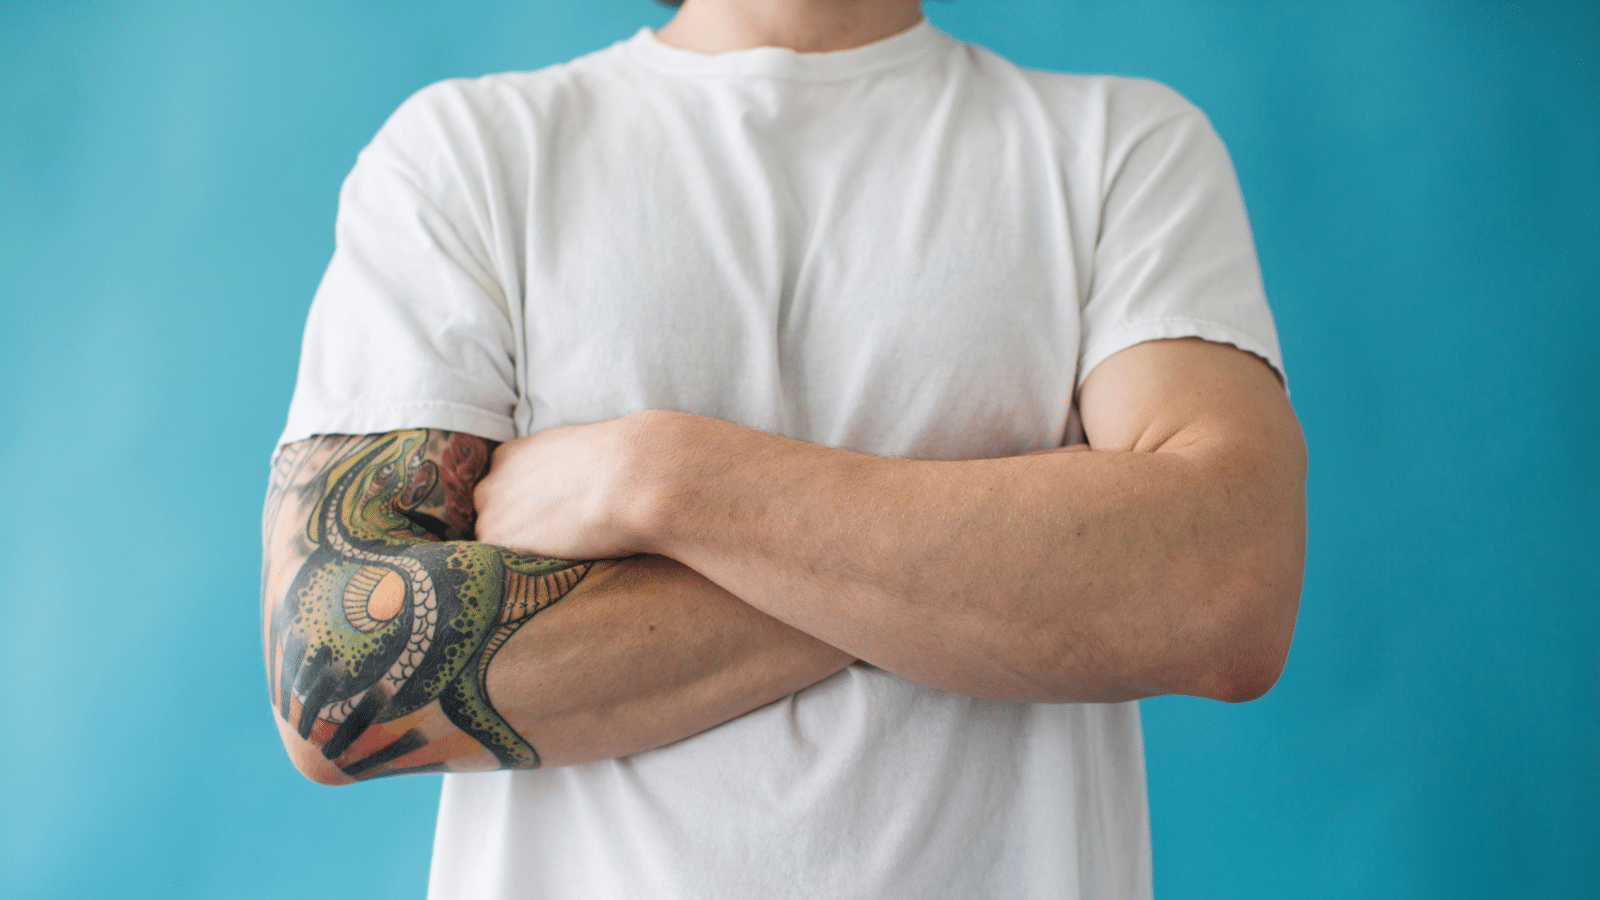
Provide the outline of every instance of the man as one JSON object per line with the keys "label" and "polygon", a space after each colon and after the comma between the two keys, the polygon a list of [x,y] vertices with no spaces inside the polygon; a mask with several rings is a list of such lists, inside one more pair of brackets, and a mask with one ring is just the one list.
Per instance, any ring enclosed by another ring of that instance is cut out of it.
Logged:
{"label": "man", "polygon": [[1147,897],[1151,887],[1137,698],[1168,692],[1246,701],[1271,687],[1288,653],[1303,561],[1303,443],[1277,374],[1277,349],[1231,167],[1204,117],[1168,90],[1145,82],[1026,72],[932,30],[914,0],[687,0],[669,26],[553,69],[435,85],[406,103],[363,154],[342,193],[337,250],[312,309],[296,395],[266,504],[263,626],[273,703],[290,757],[324,784],[415,771],[505,770],[445,777],[431,887],[432,897]]}

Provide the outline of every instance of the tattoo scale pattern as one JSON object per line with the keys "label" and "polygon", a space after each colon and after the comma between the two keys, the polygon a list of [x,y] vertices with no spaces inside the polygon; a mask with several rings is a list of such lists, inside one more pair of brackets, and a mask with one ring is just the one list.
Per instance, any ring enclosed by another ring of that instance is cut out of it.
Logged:
{"label": "tattoo scale pattern", "polygon": [[[436,701],[447,720],[494,755],[503,768],[538,767],[539,753],[511,727],[489,701],[485,681],[490,660],[518,628],[577,586],[592,564],[514,553],[464,539],[440,542],[417,523],[444,524],[416,510],[440,481],[439,466],[424,457],[430,434],[420,429],[355,440],[341,449],[321,480],[322,492],[308,515],[305,536],[312,548],[284,595],[274,599],[267,635],[268,666],[274,669],[277,712],[305,738],[326,735],[320,751],[351,777],[443,770],[442,762],[376,771],[424,746],[428,739],[402,721]],[[449,525],[443,537],[468,536],[471,528],[470,489],[486,468],[489,450],[480,438],[453,434],[444,456]],[[268,495],[285,491],[291,471],[306,464],[300,450],[280,462],[284,481],[276,475]],[[403,733],[381,747],[362,739],[374,725],[395,726]],[[361,741],[353,759],[340,759]]]}

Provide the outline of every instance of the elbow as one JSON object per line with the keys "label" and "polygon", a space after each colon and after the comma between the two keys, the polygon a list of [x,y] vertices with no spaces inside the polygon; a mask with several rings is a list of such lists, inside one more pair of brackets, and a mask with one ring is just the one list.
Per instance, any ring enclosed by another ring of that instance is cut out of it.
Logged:
{"label": "elbow", "polygon": [[1277,524],[1235,544],[1231,552],[1216,555],[1226,561],[1221,569],[1212,569],[1204,579],[1211,587],[1199,626],[1200,639],[1194,644],[1203,651],[1194,671],[1200,673],[1200,683],[1189,693],[1229,703],[1242,703],[1261,698],[1275,686],[1285,667],[1290,650],[1299,606],[1305,563],[1305,522],[1303,505],[1295,505],[1289,515],[1266,518]]}
{"label": "elbow", "polygon": [[1225,573],[1212,571],[1204,603],[1197,606],[1198,620],[1190,620],[1193,656],[1186,667],[1190,679],[1180,692],[1230,703],[1249,703],[1272,690],[1288,661],[1301,594],[1301,580],[1306,562],[1302,542],[1259,546],[1234,556]]}
{"label": "elbow", "polygon": [[338,786],[352,784],[355,780],[344,774],[336,765],[314,753],[313,758],[305,759],[291,753],[291,759],[299,773],[313,783],[325,786]]}
{"label": "elbow", "polygon": [[1206,637],[1195,643],[1204,651],[1191,670],[1198,678],[1183,692],[1229,703],[1244,703],[1263,697],[1276,685],[1285,667],[1290,650],[1300,597],[1299,564],[1291,574],[1280,572],[1278,577],[1250,577],[1236,583],[1209,605],[1213,613],[1203,627]]}
{"label": "elbow", "polygon": [[1186,695],[1238,704],[1258,699],[1274,688],[1287,663],[1299,598],[1298,586],[1291,592],[1219,591],[1208,602],[1183,604],[1175,615],[1170,606],[1161,623],[1139,628],[1146,636],[1161,635],[1154,640],[1138,640],[1120,655],[1082,652],[1084,648],[1063,643],[1070,630],[1039,630],[1041,640],[1035,653],[995,654],[997,658],[1035,662],[1032,666],[1006,666],[999,678],[976,687],[965,683],[947,689],[979,696],[1022,702],[1117,702],[1168,694]]}
{"label": "elbow", "polygon": [[1208,668],[1205,680],[1196,694],[1206,698],[1235,704],[1253,701],[1267,694],[1276,684],[1284,668],[1287,659],[1288,643],[1284,641],[1282,648],[1238,653],[1227,659],[1216,662]]}
{"label": "elbow", "polygon": [[317,746],[302,737],[287,723],[275,715],[274,719],[291,763],[302,776],[316,784],[328,786],[336,786],[354,783],[355,779],[347,775],[332,761],[325,758]]}

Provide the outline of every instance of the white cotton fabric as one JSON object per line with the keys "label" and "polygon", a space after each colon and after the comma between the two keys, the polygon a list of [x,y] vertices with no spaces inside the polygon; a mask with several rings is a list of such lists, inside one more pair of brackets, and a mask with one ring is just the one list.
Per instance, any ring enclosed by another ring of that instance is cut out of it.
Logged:
{"label": "white cotton fabric", "polygon": [[[769,48],[707,57],[665,46],[650,31],[561,67],[433,85],[404,104],[360,157],[341,194],[335,255],[313,305],[284,442],[319,433],[371,433],[415,426],[463,430],[498,439],[660,407],[708,415],[819,443],[893,456],[983,458],[1052,447],[1079,436],[1073,400],[1082,378],[1109,355],[1143,340],[1195,336],[1236,345],[1282,369],[1243,207],[1227,154],[1201,112],[1151,81],[1032,72],[947,37],[924,22],[898,36],[847,52],[805,55]],[[430,897],[739,900],[755,898],[1144,898],[1150,895],[1149,840],[1137,706],[1013,704],[963,698],[862,665],[699,736],[633,758],[563,769],[445,777]]]}

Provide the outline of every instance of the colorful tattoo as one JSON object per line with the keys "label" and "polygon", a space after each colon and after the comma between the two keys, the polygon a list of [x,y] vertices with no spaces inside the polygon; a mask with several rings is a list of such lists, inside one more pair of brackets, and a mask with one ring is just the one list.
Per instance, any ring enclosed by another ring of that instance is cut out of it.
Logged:
{"label": "colorful tattoo", "polygon": [[493,754],[502,768],[530,768],[539,765],[539,754],[490,704],[485,679],[491,658],[520,626],[567,594],[586,574],[592,564],[514,553],[471,541],[474,518],[470,491],[487,470],[490,445],[470,435],[415,430],[368,437],[327,437],[284,447],[276,461],[264,522],[271,557],[278,516],[296,513],[305,526],[295,542],[304,559],[287,588],[267,598],[267,662],[279,714],[348,775],[355,778],[444,769],[446,764],[421,752],[429,740],[406,719],[435,703],[449,722]]}

